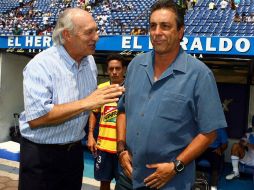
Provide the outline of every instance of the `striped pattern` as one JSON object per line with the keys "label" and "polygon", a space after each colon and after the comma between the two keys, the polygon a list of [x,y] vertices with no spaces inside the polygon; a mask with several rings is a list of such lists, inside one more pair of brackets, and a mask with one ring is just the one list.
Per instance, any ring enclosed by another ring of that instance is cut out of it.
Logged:
{"label": "striped pattern", "polygon": [[95,90],[97,86],[97,70],[96,65],[92,56],[86,56],[78,67],[76,62],[72,59],[66,51],[63,46],[53,46],[34,57],[25,68],[23,73],[24,77],[23,85],[24,89],[24,97],[25,111],[21,113],[20,122],[20,127],[22,136],[36,143],[49,144],[57,144],[66,143],[79,140],[83,138],[85,134],[84,129],[88,119],[89,113],[88,111],[81,114],[63,123],[64,124],[50,126],[39,128],[32,131],[27,122],[28,121],[41,117],[50,111],[55,104],[62,104],[75,101],[87,96]]}
{"label": "striped pattern", "polygon": [[[97,141],[97,148],[103,151],[105,151],[111,153],[116,153],[116,126],[117,108],[117,104],[115,101],[114,103],[110,103],[103,106],[102,106],[100,110],[98,110],[96,111],[100,111],[101,114],[99,128],[99,133]],[[99,85],[98,88],[101,88],[105,86],[110,85],[110,83],[109,81]]]}

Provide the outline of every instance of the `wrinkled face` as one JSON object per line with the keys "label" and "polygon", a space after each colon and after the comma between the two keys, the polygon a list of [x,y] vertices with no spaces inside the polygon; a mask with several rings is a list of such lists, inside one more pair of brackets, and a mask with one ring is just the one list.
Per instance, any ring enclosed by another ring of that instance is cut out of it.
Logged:
{"label": "wrinkled face", "polygon": [[81,15],[83,16],[76,17],[73,21],[75,25],[75,28],[73,32],[70,32],[70,36],[69,43],[73,52],[77,56],[82,57],[93,54],[95,52],[95,48],[97,40],[99,39],[97,31],[98,31],[97,25],[93,18],[89,15]]}
{"label": "wrinkled face", "polygon": [[164,54],[169,53],[173,51],[177,48],[178,48],[183,35],[183,31],[184,31],[183,27],[178,30],[177,28],[176,15],[174,12],[169,9],[160,9],[155,11],[151,14],[150,21],[150,37],[154,50],[157,54]]}
{"label": "wrinkled face", "polygon": [[107,72],[108,72],[110,80],[112,84],[121,84],[123,81],[124,80],[125,68],[122,64],[121,61],[117,60],[112,60],[108,62]]}

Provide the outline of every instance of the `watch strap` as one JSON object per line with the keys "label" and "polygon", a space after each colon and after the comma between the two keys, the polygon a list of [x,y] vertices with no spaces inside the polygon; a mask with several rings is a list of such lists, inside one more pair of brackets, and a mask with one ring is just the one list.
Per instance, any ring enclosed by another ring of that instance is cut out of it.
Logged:
{"label": "watch strap", "polygon": [[182,161],[178,160],[175,160],[173,161],[174,165],[174,169],[177,174],[183,171],[185,167],[184,163]]}

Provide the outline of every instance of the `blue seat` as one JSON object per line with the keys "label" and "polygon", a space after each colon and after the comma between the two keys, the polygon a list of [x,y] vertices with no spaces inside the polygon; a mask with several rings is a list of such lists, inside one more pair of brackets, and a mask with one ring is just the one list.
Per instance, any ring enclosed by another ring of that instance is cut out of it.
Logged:
{"label": "blue seat", "polygon": [[[211,174],[211,166],[209,162],[205,159],[201,159],[203,160],[199,160],[198,163],[196,159],[196,166],[197,170],[203,171],[207,173],[210,178]],[[220,164],[219,171],[219,177],[218,175],[219,179],[222,175],[221,175],[223,172],[225,163],[224,165],[224,159],[225,155],[224,154],[222,155],[223,157]]]}
{"label": "blue seat", "polygon": [[209,168],[210,168],[210,163],[206,160],[202,160],[198,162],[197,165],[202,167]]}

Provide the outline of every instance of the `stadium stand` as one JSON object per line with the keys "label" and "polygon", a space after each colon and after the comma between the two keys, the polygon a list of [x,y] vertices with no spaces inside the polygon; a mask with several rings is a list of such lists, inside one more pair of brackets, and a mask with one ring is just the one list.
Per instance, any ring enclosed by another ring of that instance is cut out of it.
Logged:
{"label": "stadium stand", "polygon": [[[23,6],[19,4],[19,0],[2,0],[0,3],[0,16],[1,20],[0,27],[0,35],[50,35],[60,12],[67,7],[79,7],[86,8],[92,13],[98,24],[100,35],[113,35],[130,34],[134,28],[138,28],[142,30],[142,34],[146,34],[148,30],[148,10],[155,0],[145,0],[141,1],[137,0],[91,0],[87,1],[77,0],[24,0]],[[215,9],[209,9],[210,0],[199,0],[194,7],[187,9],[186,7],[185,24],[185,35],[198,36],[254,36],[254,4],[249,0],[240,0],[240,3],[236,5],[228,5],[225,9],[221,9],[220,4],[220,0],[214,0],[215,5]]]}
{"label": "stadium stand", "polygon": [[[232,9],[229,5],[225,10],[221,9],[219,5],[220,1],[219,0],[215,0],[216,10],[211,10],[208,8],[209,0],[199,1],[192,10],[186,12],[185,21],[186,26],[185,31],[185,35],[200,36],[254,36],[254,5],[250,3],[250,0],[241,0],[240,3],[236,9]],[[234,18],[236,14],[241,15],[241,19],[240,22],[234,22]]]}

